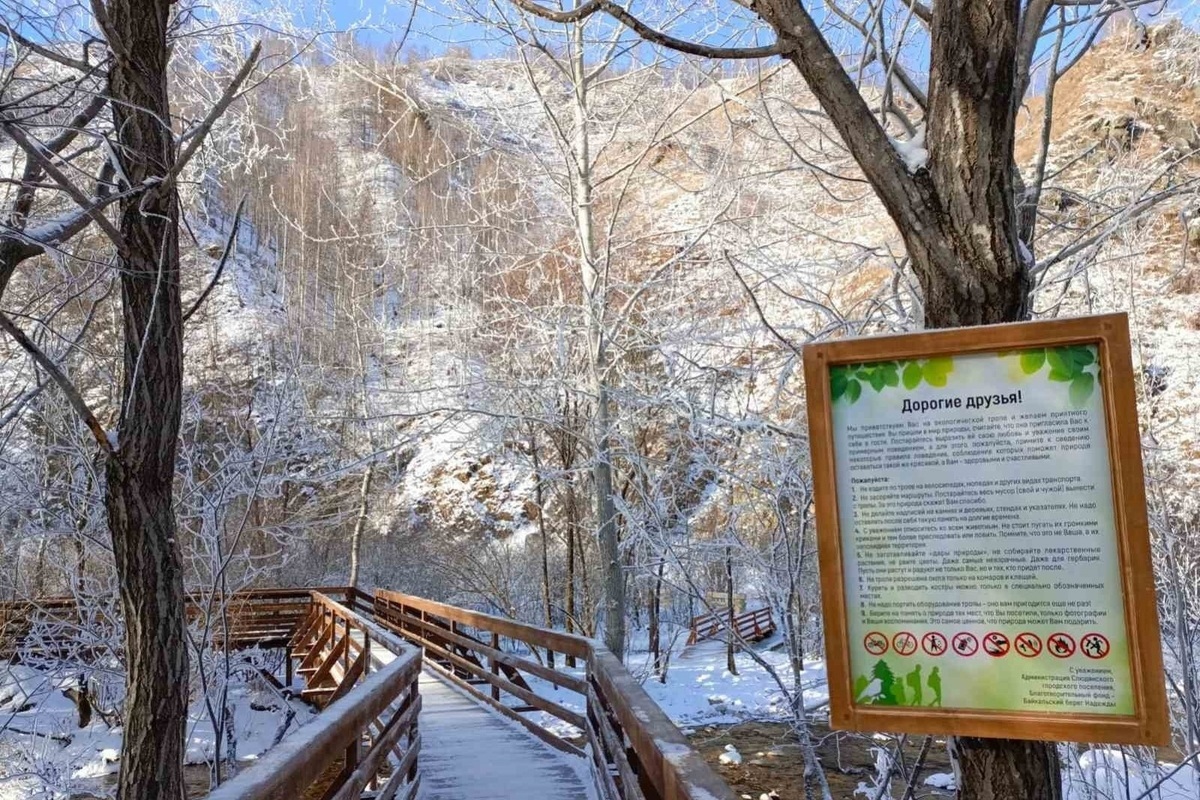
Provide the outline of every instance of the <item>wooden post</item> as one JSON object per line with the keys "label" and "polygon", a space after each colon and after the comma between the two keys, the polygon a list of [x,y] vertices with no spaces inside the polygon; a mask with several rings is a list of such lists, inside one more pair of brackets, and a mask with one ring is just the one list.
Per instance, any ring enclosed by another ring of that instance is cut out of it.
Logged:
{"label": "wooden post", "polygon": [[[416,745],[418,734],[418,728],[420,717],[419,713],[414,717],[410,727],[408,737],[408,745],[410,751]],[[411,702],[415,705],[420,704],[419,683],[419,678],[414,678],[412,682],[410,690]],[[418,772],[419,752],[414,758],[407,777],[408,782],[411,783],[417,780]]]}
{"label": "wooden post", "polygon": [[[491,637],[491,645],[493,649],[498,651],[500,648],[499,634],[493,630]],[[499,675],[499,663],[494,656],[490,660],[491,673],[498,677]],[[493,699],[499,701],[500,697],[500,690],[498,686],[493,683],[492,690],[492,695]]]}
{"label": "wooden post", "polygon": [[285,646],[285,687],[290,689],[293,679],[292,650],[289,643],[289,645]]}

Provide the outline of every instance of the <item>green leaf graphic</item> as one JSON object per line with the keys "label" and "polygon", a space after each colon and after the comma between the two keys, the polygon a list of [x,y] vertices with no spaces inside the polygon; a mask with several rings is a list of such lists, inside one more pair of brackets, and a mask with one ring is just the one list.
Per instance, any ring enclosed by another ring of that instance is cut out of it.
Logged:
{"label": "green leaf graphic", "polygon": [[830,370],[830,384],[832,401],[836,402],[846,391],[848,380],[845,367],[835,367]]}
{"label": "green leaf graphic", "polygon": [[922,379],[922,370],[919,364],[915,362],[910,362],[904,367],[903,374],[903,383],[906,389],[911,390],[915,389],[920,383]]}
{"label": "green leaf graphic", "polygon": [[1032,375],[1041,370],[1046,360],[1046,353],[1044,349],[1030,350],[1021,353],[1020,361],[1022,372],[1027,375]]}
{"label": "green leaf graphic", "polygon": [[861,395],[862,389],[861,383],[855,379],[849,379],[846,388],[846,394],[851,404],[857,401]]}
{"label": "green leaf graphic", "polygon": [[1076,346],[1069,348],[1073,362],[1081,369],[1094,363],[1095,359],[1092,350],[1089,346],[1084,345],[1082,346]]}
{"label": "green leaf graphic", "polygon": [[1071,381],[1077,372],[1077,368],[1073,360],[1064,359],[1062,349],[1055,348],[1046,350],[1046,357],[1051,369],[1048,376],[1051,381],[1066,382]]}
{"label": "green leaf graphic", "polygon": [[925,380],[930,386],[941,388],[947,386],[947,377],[953,368],[953,362],[951,358],[944,357],[930,359],[922,366],[922,373]]}
{"label": "green leaf graphic", "polygon": [[1081,408],[1085,406],[1093,393],[1095,384],[1095,378],[1089,373],[1081,373],[1072,380],[1069,391],[1069,395],[1072,403],[1076,408]]}

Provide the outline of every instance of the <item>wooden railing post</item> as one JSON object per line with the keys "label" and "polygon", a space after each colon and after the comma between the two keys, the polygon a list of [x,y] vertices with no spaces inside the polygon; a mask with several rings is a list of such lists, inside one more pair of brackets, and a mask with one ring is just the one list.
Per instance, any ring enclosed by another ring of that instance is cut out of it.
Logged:
{"label": "wooden railing post", "polygon": [[[489,660],[490,662],[491,674],[498,677],[500,673],[499,663],[494,655]],[[500,641],[499,634],[494,631],[491,634],[491,647],[498,652],[500,648]],[[492,696],[494,700],[500,701],[500,690],[497,682],[492,682]]]}

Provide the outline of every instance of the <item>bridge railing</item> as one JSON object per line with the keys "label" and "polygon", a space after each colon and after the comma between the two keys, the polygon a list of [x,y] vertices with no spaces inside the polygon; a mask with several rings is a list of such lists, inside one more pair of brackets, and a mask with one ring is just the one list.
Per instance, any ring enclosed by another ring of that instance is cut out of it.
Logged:
{"label": "bridge railing", "polygon": [[719,609],[694,617],[691,622],[688,645],[716,637],[731,628],[736,631],[737,637],[746,641],[758,641],[774,633],[775,625],[770,607],[763,607],[737,615],[732,614],[729,608]]}
{"label": "bridge railing", "polygon": [[[616,657],[596,641],[394,592],[379,590],[372,595],[358,592],[350,602],[363,612],[369,607],[379,624],[424,648],[427,666],[499,712],[519,722],[548,743],[568,752],[583,754],[585,744],[590,751],[597,782],[605,800],[728,800],[736,797]],[[553,669],[532,655],[537,651],[550,651],[584,661],[586,669],[574,672]],[[532,711],[546,712],[552,719],[547,726],[525,715]],[[504,639],[520,644],[529,656],[503,649]],[[573,736],[552,720],[568,723],[579,733]]]}
{"label": "bridge railing", "polygon": [[[207,800],[290,800],[311,795],[336,800],[368,796],[381,800],[414,798],[419,788],[418,758],[420,743],[417,721],[421,703],[417,685],[422,662],[421,649],[406,645],[382,627],[318,590],[306,590],[310,603],[287,639],[289,674],[285,682],[291,684],[290,666],[293,659],[299,662],[296,671],[305,678],[304,698],[323,709],[319,716],[272,748],[263,758],[209,795]],[[274,630],[267,628],[263,633],[274,640]],[[268,598],[284,604],[288,597]]]}

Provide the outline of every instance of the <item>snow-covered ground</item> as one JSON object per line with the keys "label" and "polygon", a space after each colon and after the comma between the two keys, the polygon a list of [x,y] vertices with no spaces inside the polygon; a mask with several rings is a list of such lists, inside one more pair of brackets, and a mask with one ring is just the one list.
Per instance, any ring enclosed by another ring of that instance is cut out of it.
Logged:
{"label": "snow-covered ground", "polygon": [[[644,677],[643,688],[672,721],[687,733],[699,725],[731,724],[748,720],[783,721],[790,719],[791,713],[780,683],[789,688],[793,686],[793,673],[785,652],[763,648],[755,650],[755,655],[768,665],[770,672],[743,651],[736,655],[738,674],[731,674],[727,668],[724,644],[708,642],[689,647],[679,644],[672,655],[665,684],[654,677]],[[823,709],[828,701],[824,661],[806,662],[802,678],[805,708],[815,712]],[[570,710],[581,713],[585,710],[582,696],[532,676],[525,676],[535,692]],[[577,729],[545,712],[530,712],[529,717],[557,735],[568,739],[582,734]],[[627,655],[626,665],[636,676],[650,676],[651,657],[648,651],[635,649]],[[583,678],[584,668],[568,669],[559,664],[560,671]],[[523,701],[511,697],[512,705],[524,705]]]}
{"label": "snow-covered ground", "polygon": [[[110,728],[96,713],[88,726],[80,728],[77,707],[63,692],[76,684],[73,676],[52,677],[26,666],[0,663],[0,800],[60,800],[86,791],[102,796],[107,792],[105,777],[117,773],[122,730],[119,726]],[[253,760],[269,749],[286,726],[287,734],[309,721],[315,713],[300,701],[289,702],[264,687],[245,684],[231,684],[228,702],[233,711],[233,730],[239,762]],[[197,765],[204,764],[212,757],[217,739],[202,700],[191,704],[187,728],[186,763]]]}

